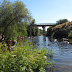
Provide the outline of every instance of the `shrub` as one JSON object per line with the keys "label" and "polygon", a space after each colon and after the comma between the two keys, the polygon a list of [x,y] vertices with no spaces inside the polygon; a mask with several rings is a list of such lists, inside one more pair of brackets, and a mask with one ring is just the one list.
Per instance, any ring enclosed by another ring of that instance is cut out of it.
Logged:
{"label": "shrub", "polygon": [[72,31],[70,31],[68,35],[68,38],[72,38]]}
{"label": "shrub", "polygon": [[[42,71],[40,72],[45,72],[45,66],[48,65],[49,65],[49,68],[51,64],[47,58],[47,56],[45,56],[49,53],[48,52],[43,46],[42,50],[41,48],[39,49],[35,49],[33,45],[30,43],[26,42],[23,44],[18,43],[15,47],[11,52],[7,51],[3,52],[0,52],[0,72],[37,72]],[[0,50],[3,50],[1,49],[2,47],[1,45],[0,48]],[[5,46],[3,47],[5,48],[7,47]]]}

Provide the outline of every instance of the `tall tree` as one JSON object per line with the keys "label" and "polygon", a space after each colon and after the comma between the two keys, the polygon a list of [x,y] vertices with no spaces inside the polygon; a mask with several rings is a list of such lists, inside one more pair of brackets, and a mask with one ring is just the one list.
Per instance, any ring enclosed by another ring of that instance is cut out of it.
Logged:
{"label": "tall tree", "polygon": [[[31,15],[26,7],[25,4],[23,4],[21,1],[17,1],[15,3],[11,3],[11,2],[4,0],[3,3],[0,5],[0,31],[2,33],[2,35],[5,35],[10,38],[12,37],[16,37],[17,35],[23,35],[24,34],[24,35],[27,35],[27,30],[26,30],[27,26],[30,22],[31,21]],[[24,33],[23,32],[24,31]],[[23,26],[23,27],[22,27]],[[25,32],[26,31],[26,32]],[[25,34],[26,33],[26,34]]]}

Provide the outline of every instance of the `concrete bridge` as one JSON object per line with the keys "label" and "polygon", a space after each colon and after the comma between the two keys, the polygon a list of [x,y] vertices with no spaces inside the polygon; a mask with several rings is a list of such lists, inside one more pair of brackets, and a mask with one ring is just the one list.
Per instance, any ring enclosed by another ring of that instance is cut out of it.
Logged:
{"label": "concrete bridge", "polygon": [[43,35],[45,36],[46,35],[45,32],[45,27],[48,26],[56,26],[56,24],[54,23],[41,23],[37,24],[34,24],[30,25],[30,36],[32,36],[32,32],[31,27],[42,27],[43,29]]}

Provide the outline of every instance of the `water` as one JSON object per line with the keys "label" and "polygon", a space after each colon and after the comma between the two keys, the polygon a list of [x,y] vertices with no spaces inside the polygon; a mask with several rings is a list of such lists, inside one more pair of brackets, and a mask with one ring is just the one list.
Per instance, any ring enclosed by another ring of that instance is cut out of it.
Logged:
{"label": "water", "polygon": [[47,49],[51,48],[54,54],[53,55],[53,59],[55,62],[55,67],[54,72],[72,72],[72,45],[71,44],[63,43],[65,42],[55,40],[55,41],[52,39],[47,37],[39,36],[32,39],[33,44],[34,43],[39,47],[46,47]]}

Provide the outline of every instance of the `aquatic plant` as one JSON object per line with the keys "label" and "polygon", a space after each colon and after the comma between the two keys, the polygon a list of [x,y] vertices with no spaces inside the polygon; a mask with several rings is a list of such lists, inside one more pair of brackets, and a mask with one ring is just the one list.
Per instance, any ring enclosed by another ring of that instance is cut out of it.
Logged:
{"label": "aquatic plant", "polygon": [[53,57],[53,53],[52,49],[49,48],[48,53],[48,54],[50,57],[51,59]]}

